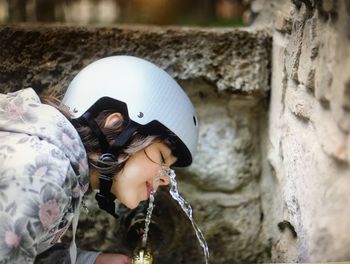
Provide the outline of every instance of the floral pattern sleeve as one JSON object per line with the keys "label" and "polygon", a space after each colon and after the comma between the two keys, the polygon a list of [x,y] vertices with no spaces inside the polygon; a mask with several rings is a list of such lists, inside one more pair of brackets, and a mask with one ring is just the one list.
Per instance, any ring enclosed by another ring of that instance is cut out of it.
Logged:
{"label": "floral pattern sleeve", "polygon": [[[65,176],[74,173],[70,169],[70,165],[69,161],[60,160],[56,153],[56,149],[35,140],[31,141],[36,144],[42,144],[41,153],[37,156],[30,152],[30,144],[20,143],[21,147],[12,150],[0,151],[0,155],[4,158],[2,163],[0,174],[1,183],[0,218],[0,259],[16,260],[22,257],[21,263],[32,263],[36,255],[53,245],[67,229],[70,223],[77,205],[80,191],[78,181],[71,180],[73,177]],[[20,160],[14,160],[16,156],[21,156]],[[21,150],[21,155],[15,152]]]}
{"label": "floral pattern sleeve", "polygon": [[71,223],[73,216],[79,209],[80,198],[86,190],[88,185],[88,170],[86,154],[79,137],[74,129],[67,120],[54,108],[41,104],[37,96],[31,88],[16,93],[4,95],[0,94],[0,263],[33,263],[37,254],[39,254],[53,246],[65,232]]}

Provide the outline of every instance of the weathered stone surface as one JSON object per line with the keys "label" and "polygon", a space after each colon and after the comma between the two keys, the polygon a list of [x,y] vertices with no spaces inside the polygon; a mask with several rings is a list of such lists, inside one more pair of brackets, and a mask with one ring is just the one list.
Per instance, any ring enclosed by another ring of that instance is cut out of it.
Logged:
{"label": "weathered stone surface", "polygon": [[[315,74],[315,88],[316,86],[315,93],[315,98],[319,100],[321,104],[326,105],[324,106],[329,107],[330,102],[331,98],[331,92],[330,87],[332,86],[333,78],[329,65],[325,64],[327,65],[323,65],[323,67],[319,67],[316,73]],[[324,64],[321,61],[320,64]]]}
{"label": "weathered stone surface", "polygon": [[[198,189],[193,190],[193,186],[183,181],[180,186],[188,199],[195,207],[195,215],[197,220],[202,223],[202,229],[205,235],[211,250],[211,263],[256,263],[261,260],[265,250],[265,242],[261,242],[260,237],[262,214],[260,207],[257,202],[259,195],[258,185],[254,181],[241,190],[234,193],[227,193],[209,192]],[[209,211],[204,208],[211,208]]]}
{"label": "weathered stone surface", "polygon": [[277,11],[276,14],[274,24],[274,28],[279,31],[283,33],[287,33],[290,34],[292,30],[291,18],[287,12],[279,11]]}
{"label": "weathered stone surface", "polygon": [[320,16],[321,19],[326,22],[327,21],[335,22],[336,21],[338,17],[339,5],[339,1],[337,0],[324,0],[320,1],[314,0],[313,2],[316,7],[318,12],[319,12]]}
{"label": "weathered stone surface", "polygon": [[302,19],[296,19],[298,20],[293,20],[292,26],[292,30],[291,34],[297,37],[291,38],[286,49],[286,60],[285,64],[287,71],[289,77],[293,80],[297,81],[298,79],[298,72],[300,56],[302,47],[302,42],[299,40],[302,38],[304,29],[304,20]]}
{"label": "weathered stone surface", "polygon": [[291,112],[303,120],[306,121],[310,120],[313,110],[313,106],[312,101],[305,90],[304,86],[300,85],[299,87],[288,87],[287,91],[286,92],[286,100],[285,102]]}
{"label": "weathered stone surface", "polygon": [[[317,262],[350,261],[349,249],[350,238],[345,234],[349,232],[350,221],[348,216],[350,212],[348,187],[350,186],[349,133],[349,123],[348,106],[350,102],[347,93],[350,65],[350,45],[348,35],[349,14],[347,10],[348,1],[331,1],[295,0],[293,1],[282,1],[285,5],[281,12],[291,14],[292,32],[282,31],[277,26],[273,35],[272,73],[271,94],[268,128],[263,145],[266,150],[269,167],[263,164],[261,180],[262,206],[265,217],[263,232],[272,244],[272,262]],[[277,191],[272,194],[267,191],[267,187]]]}
{"label": "weathered stone surface", "polygon": [[346,81],[344,87],[344,91],[343,95],[342,106],[345,111],[350,111],[350,79]]}
{"label": "weathered stone surface", "polygon": [[314,90],[315,74],[315,67],[314,59],[317,57],[319,46],[317,35],[318,32],[317,27],[317,17],[313,17],[305,22],[304,31],[301,41],[301,43],[309,43],[306,45],[302,45],[301,51],[302,57],[301,55],[299,61],[298,74],[298,81],[303,84],[309,89]]}
{"label": "weathered stone surface", "polygon": [[200,122],[200,140],[198,148],[198,152],[194,163],[187,171],[192,175],[197,175],[191,179],[195,184],[208,191],[231,192],[242,187],[253,179],[257,178],[260,172],[260,157],[256,154],[258,150],[258,142],[255,136],[258,132],[258,124],[256,120],[259,116],[259,100],[248,97],[239,97],[225,93],[217,93],[214,88],[202,82],[187,82],[182,84],[189,93],[192,98],[196,108]]}
{"label": "weathered stone surface", "polygon": [[48,91],[60,92],[81,68],[92,61],[105,56],[124,54],[134,55],[144,57],[154,62],[163,68],[179,80],[196,79],[201,78],[215,84],[219,90],[226,90],[234,92],[265,95],[268,89],[270,47],[271,39],[265,31],[253,31],[237,29],[226,29],[160,28],[125,27],[107,28],[85,28],[60,26],[52,27],[20,26],[0,26],[0,65],[2,90],[18,89],[23,86],[32,86],[38,90],[48,89]]}

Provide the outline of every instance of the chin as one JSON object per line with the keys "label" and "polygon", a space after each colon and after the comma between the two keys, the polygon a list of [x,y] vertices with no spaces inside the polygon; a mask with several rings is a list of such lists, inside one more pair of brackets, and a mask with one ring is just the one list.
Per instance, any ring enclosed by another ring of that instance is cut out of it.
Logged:
{"label": "chin", "polygon": [[124,203],[124,205],[130,209],[135,209],[139,204],[139,202],[130,202],[128,203]]}

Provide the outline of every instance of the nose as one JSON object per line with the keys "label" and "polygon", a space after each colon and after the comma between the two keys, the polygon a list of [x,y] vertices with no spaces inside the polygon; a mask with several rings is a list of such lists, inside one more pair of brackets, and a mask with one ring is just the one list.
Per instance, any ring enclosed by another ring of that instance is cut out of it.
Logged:
{"label": "nose", "polygon": [[161,175],[160,177],[159,184],[160,186],[164,186],[169,185],[170,182],[169,177],[170,176]]}
{"label": "nose", "polygon": [[157,174],[156,173],[153,179],[153,189],[156,190],[157,190],[159,186],[164,186],[169,185],[170,181],[169,177],[164,170],[164,168],[160,169]]}

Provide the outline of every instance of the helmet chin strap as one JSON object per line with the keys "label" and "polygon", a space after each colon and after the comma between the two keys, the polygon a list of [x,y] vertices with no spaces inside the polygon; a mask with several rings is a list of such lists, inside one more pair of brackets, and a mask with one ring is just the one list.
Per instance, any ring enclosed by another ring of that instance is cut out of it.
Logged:
{"label": "helmet chin strap", "polygon": [[[90,128],[94,134],[98,139],[101,147],[102,153],[100,157],[100,167],[107,166],[106,163],[110,163],[115,162],[118,155],[125,145],[129,140],[134,133],[139,127],[139,125],[131,120],[128,125],[115,139],[112,145],[110,147],[107,141],[105,136],[98,125],[89,112],[86,112],[81,118]],[[115,204],[114,202],[116,198],[115,195],[110,192],[113,182],[113,173],[104,173],[99,176],[99,192],[95,194],[95,198],[98,202],[99,208],[104,210],[116,218],[119,218],[119,216],[115,211]]]}

